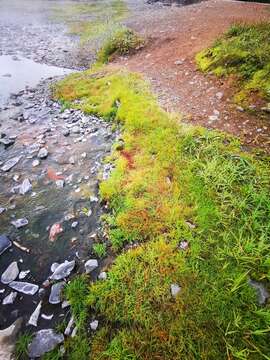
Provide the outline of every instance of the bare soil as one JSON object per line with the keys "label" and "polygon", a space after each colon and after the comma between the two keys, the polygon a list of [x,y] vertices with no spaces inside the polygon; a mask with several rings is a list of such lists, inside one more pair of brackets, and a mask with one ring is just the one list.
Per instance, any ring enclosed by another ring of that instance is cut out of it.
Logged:
{"label": "bare soil", "polygon": [[140,52],[128,58],[121,58],[116,61],[118,65],[124,66],[129,70],[139,72],[149,79],[156,93],[161,104],[166,110],[179,111],[184,114],[185,120],[191,123],[228,132],[240,137],[244,144],[263,148],[270,151],[270,129],[269,118],[262,119],[257,116],[242,111],[233,101],[234,88],[230,80],[219,79],[211,75],[202,74],[196,67],[195,56],[199,51],[209,46],[225,31],[234,23],[250,23],[270,20],[270,5],[264,4],[222,0],[211,1],[180,7],[175,6],[169,7],[153,7],[153,10],[132,19],[128,25],[150,40]]}

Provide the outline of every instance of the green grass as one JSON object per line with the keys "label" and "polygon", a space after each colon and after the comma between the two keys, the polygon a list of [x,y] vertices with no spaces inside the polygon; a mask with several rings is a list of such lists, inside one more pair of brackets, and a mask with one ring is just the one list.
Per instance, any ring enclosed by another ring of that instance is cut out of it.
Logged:
{"label": "green grass", "polygon": [[105,255],[106,257],[106,245],[102,243],[96,243],[98,244],[93,244],[93,250],[94,254],[98,256],[100,258],[104,257]]}
{"label": "green grass", "polygon": [[[256,291],[248,285],[248,278],[262,281],[269,290],[270,271],[269,250],[270,224],[269,159],[261,155],[243,153],[238,140],[226,134],[180,123],[179,116],[165,112],[160,108],[147,83],[138,75],[107,66],[72,75],[58,84],[55,90],[55,96],[70,103],[88,113],[93,113],[121,124],[125,147],[113,153],[116,167],[110,179],[100,184],[101,197],[111,205],[111,215],[106,217],[113,249],[118,252],[129,243],[137,243],[137,247],[120,254],[108,274],[108,279],[91,285],[82,312],[93,311],[103,319],[103,325],[91,341],[91,359],[161,359],[165,360],[190,359],[270,359],[269,341],[270,323],[269,305],[262,307],[258,305]],[[170,293],[171,283],[178,283],[183,288],[175,300]],[[188,248],[182,251],[179,245],[184,240],[188,242]]]}
{"label": "green grass", "polygon": [[204,50],[197,55],[197,64],[202,71],[211,72],[219,76],[227,76],[231,75],[235,76],[239,90],[234,97],[236,101],[246,106],[255,102],[261,105],[270,102],[270,44],[269,40],[270,36],[270,23],[260,23],[251,25],[234,25],[229,30],[221,39],[217,40],[211,48]]}
{"label": "green grass", "polygon": [[28,359],[28,346],[32,339],[32,335],[28,332],[24,332],[26,333],[21,334],[18,338],[15,345],[15,359],[18,360],[24,360]]}

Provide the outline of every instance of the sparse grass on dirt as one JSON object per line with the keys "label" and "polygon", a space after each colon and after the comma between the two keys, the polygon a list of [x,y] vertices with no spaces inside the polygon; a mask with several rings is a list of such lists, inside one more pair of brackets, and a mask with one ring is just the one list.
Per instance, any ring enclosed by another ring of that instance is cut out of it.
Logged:
{"label": "sparse grass on dirt", "polygon": [[236,102],[246,106],[253,104],[259,101],[259,104],[264,105],[270,102],[270,44],[269,40],[270,36],[270,23],[257,23],[259,24],[249,25],[237,24],[231,27],[227,33],[220,39],[216,41],[212,47],[201,52],[197,56],[197,63],[201,70],[214,73],[219,76],[226,76],[233,75],[238,82],[238,86],[240,91],[236,93],[235,98]]}
{"label": "sparse grass on dirt", "polygon": [[[138,75],[108,66],[69,76],[57,85],[54,96],[70,103],[88,113],[94,113],[109,121],[115,121],[121,124],[125,147],[113,154],[117,166],[110,179],[102,183],[100,188],[101,196],[111,205],[111,216],[107,218],[113,249],[118,252],[129,243],[135,244],[135,248],[122,253],[116,260],[106,280],[93,284],[89,290],[83,314],[89,307],[104,319],[104,324],[91,341],[91,359],[208,359],[270,359],[269,340],[269,305],[258,306],[256,291],[247,283],[249,278],[261,281],[268,289],[270,280],[269,242],[270,230],[269,159],[242,152],[238,141],[228,135],[175,122],[177,117],[160,109],[146,82]],[[181,286],[181,292],[174,299],[170,292],[170,286],[173,282]],[[189,244],[181,250],[181,242]]]}

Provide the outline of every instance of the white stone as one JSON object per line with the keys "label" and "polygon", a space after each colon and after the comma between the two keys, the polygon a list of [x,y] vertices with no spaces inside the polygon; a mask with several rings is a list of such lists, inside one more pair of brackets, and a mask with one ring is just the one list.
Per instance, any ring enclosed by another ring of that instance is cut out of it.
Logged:
{"label": "white stone", "polygon": [[90,259],[85,263],[85,267],[86,273],[89,273],[96,269],[98,266],[98,261],[95,259]]}
{"label": "white stone", "polygon": [[1,282],[4,284],[8,284],[15,280],[17,277],[19,273],[19,270],[17,262],[12,262],[5,271],[2,275],[1,278]]}

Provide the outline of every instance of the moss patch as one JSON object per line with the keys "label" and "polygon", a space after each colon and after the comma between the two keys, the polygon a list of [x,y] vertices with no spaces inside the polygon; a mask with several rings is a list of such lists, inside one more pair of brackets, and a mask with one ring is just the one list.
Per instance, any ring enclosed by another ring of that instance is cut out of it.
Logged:
{"label": "moss patch", "polygon": [[[124,253],[117,258],[106,280],[92,285],[87,298],[88,306],[103,319],[104,325],[91,341],[91,358],[97,359],[257,359],[270,357],[268,342],[269,330],[269,305],[263,308],[258,305],[255,290],[248,285],[248,277],[259,280],[268,288],[270,279],[269,242],[270,231],[269,160],[241,152],[238,141],[228,135],[179,123],[176,115],[168,114],[159,107],[147,83],[139,76],[109,66],[72,75],[60,83],[55,90],[55,96],[70,103],[86,112],[97,114],[110,121],[114,120],[122,125],[124,147],[115,152],[116,167],[110,179],[101,184],[101,196],[111,205],[111,215],[106,218],[114,251],[119,251],[128,244],[134,244],[135,248]],[[177,298],[172,297],[169,286],[174,283],[182,287]]]}
{"label": "moss patch", "polygon": [[223,76],[234,75],[238,81],[240,92],[236,94],[235,100],[239,103],[246,106],[255,102],[262,104],[270,101],[270,44],[269,40],[270,36],[270,23],[260,23],[253,25],[235,25],[220,39],[210,48],[205,50],[198,54],[196,58],[199,68],[203,71],[212,72],[219,76]]}

